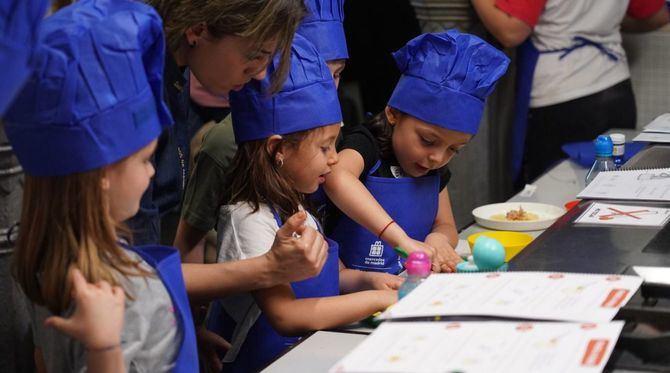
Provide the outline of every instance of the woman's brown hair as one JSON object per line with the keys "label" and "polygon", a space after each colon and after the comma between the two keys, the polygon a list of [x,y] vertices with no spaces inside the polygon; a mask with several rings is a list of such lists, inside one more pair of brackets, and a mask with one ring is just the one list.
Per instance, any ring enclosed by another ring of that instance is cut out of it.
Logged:
{"label": "woman's brown hair", "polygon": [[300,205],[309,210],[308,202],[305,195],[295,190],[291,181],[280,173],[281,166],[275,162],[278,153],[283,146],[297,149],[311,136],[324,129],[322,127],[316,128],[284,135],[272,152],[268,151],[267,146],[268,139],[256,140],[243,143],[239,145],[227,177],[232,180],[230,188],[230,199],[229,203],[246,202],[253,208],[253,212],[257,212],[261,204],[267,204],[276,209],[283,222],[298,210]]}
{"label": "woman's brown hair", "polygon": [[14,262],[14,275],[28,297],[33,302],[47,307],[53,313],[58,314],[69,308],[71,287],[68,277],[70,268],[77,267],[89,282],[106,281],[113,285],[119,285],[118,275],[148,275],[137,262],[128,257],[117,241],[119,237],[129,237],[128,230],[115,223],[110,215],[106,193],[101,185],[105,169],[96,170],[64,176],[37,177],[26,175],[25,180],[21,220]]}
{"label": "woman's brown hair", "polygon": [[293,37],[302,19],[307,13],[303,0],[145,0],[155,8],[162,17],[169,50],[173,52],[177,51],[182,42],[187,29],[200,24],[206,24],[208,33],[216,38],[220,38],[226,35],[232,35],[250,39],[256,49],[260,49],[262,44],[276,38],[278,45],[277,51],[281,57],[279,65],[272,76],[271,92],[275,93],[281,88],[288,73],[290,57],[290,48]]}

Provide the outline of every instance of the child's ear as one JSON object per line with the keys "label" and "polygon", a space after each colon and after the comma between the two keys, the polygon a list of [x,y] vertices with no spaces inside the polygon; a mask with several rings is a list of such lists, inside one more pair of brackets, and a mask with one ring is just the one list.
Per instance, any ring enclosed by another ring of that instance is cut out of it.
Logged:
{"label": "child's ear", "polygon": [[196,47],[198,43],[199,39],[203,37],[207,30],[206,24],[203,22],[197,24],[186,29],[185,32],[187,43],[192,47]]}
{"label": "child's ear", "polygon": [[105,176],[103,176],[100,182],[101,182],[101,187],[103,191],[108,191],[110,188],[110,183],[109,179],[105,173]]}
{"label": "child's ear", "polygon": [[389,106],[386,106],[384,110],[388,123],[393,126],[394,125],[398,122],[400,116],[400,112],[396,109]]}
{"label": "child's ear", "polygon": [[281,148],[281,146],[282,136],[278,135],[273,135],[266,140],[266,145],[265,145],[267,153],[271,155],[275,154],[275,152],[283,150]]}

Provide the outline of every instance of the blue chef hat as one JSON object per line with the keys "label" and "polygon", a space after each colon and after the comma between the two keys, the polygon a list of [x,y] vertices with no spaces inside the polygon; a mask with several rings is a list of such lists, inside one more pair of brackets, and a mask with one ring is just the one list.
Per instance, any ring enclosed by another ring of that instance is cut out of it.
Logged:
{"label": "blue chef hat", "polygon": [[260,82],[254,80],[247,84],[238,92],[231,92],[230,97],[235,138],[238,143],[267,138],[275,134],[282,135],[342,122],[342,118],[336,88],[330,71],[311,43],[299,35],[295,35],[291,49],[291,58],[289,74],[281,90],[273,96],[269,96],[270,76],[278,64],[278,58],[274,59],[268,70],[268,77]]}
{"label": "blue chef hat", "polygon": [[326,61],[341,59],[348,59],[348,54],[347,47],[343,25],[344,13],[343,8],[344,0],[305,0],[305,4],[309,12],[298,29],[297,32],[314,44],[322,57]]}
{"label": "blue chef hat", "polygon": [[388,105],[426,122],[448,129],[475,135],[478,129],[486,98],[493,90],[497,81],[506,71],[510,61],[503,53],[477,37],[454,30],[444,32],[424,34],[413,39],[393,55],[402,74]]}
{"label": "blue chef hat", "polygon": [[39,31],[40,48],[36,53],[36,70],[7,114],[6,132],[20,162],[28,174],[35,176],[57,176],[87,171],[110,164],[136,152],[157,137],[165,126],[171,125],[172,119],[162,99],[162,78],[165,46],[161,19],[151,7],[135,0],[81,0],[45,19]]}
{"label": "blue chef hat", "polygon": [[0,115],[4,114],[13,97],[17,94],[22,85],[31,73],[30,60],[36,40],[36,36],[39,22],[44,16],[49,0],[2,0],[0,4],[0,63],[1,68],[0,73],[2,84],[0,91]]}

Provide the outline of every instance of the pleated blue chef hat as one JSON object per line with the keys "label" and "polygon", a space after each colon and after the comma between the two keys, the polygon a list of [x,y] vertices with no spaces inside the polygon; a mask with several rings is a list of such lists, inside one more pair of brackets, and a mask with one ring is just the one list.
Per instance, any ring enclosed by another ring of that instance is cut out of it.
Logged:
{"label": "pleated blue chef hat", "polygon": [[389,102],[389,106],[434,125],[453,130],[475,135],[478,129],[486,98],[494,89],[497,81],[506,71],[510,61],[502,52],[475,36],[463,33],[453,29],[445,32],[423,34],[411,40],[393,55],[402,74]]}
{"label": "pleated blue chef hat", "polygon": [[0,67],[0,76],[2,83],[2,89],[0,89],[0,115],[4,114],[15,95],[19,92],[23,84],[32,71],[31,64],[31,57],[35,46],[38,26],[45,14],[49,1],[45,0],[2,0],[0,4]]}
{"label": "pleated blue chef hat", "polygon": [[233,123],[236,142],[239,143],[266,138],[276,134],[282,135],[342,122],[342,117],[337,92],[332,76],[323,59],[312,44],[296,33],[291,48],[291,57],[289,74],[281,90],[271,97],[268,93],[270,84],[270,77],[280,61],[276,57],[268,68],[267,78],[261,81],[251,80],[239,92],[231,91],[230,98]]}
{"label": "pleated blue chef hat", "polygon": [[36,176],[57,176],[87,171],[110,164],[134,153],[158,137],[163,128],[172,124],[172,118],[162,99],[163,92],[162,81],[165,47],[161,19],[152,7],[135,0],[80,0],[44,20],[39,32],[40,47],[36,52],[36,69],[7,114],[6,132],[20,162],[28,174]]}
{"label": "pleated blue chef hat", "polygon": [[348,53],[345,35],[343,25],[344,13],[343,8],[344,0],[305,0],[305,4],[309,11],[309,13],[305,18],[296,32],[309,40],[317,49],[325,61],[328,61],[348,58]]}

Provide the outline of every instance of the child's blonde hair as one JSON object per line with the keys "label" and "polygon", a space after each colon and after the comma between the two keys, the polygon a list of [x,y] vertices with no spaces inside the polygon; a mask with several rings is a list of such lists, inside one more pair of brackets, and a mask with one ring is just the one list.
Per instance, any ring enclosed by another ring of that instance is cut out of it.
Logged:
{"label": "child's blonde hair", "polygon": [[272,77],[271,92],[277,92],[281,87],[288,72],[292,39],[302,19],[308,13],[303,0],[145,0],[156,9],[163,19],[164,27],[169,50],[174,52],[178,49],[188,28],[205,23],[208,32],[216,38],[220,38],[226,35],[233,35],[250,39],[255,47],[259,49],[262,44],[276,38],[278,45],[277,51],[280,56],[280,62]]}
{"label": "child's blonde hair", "polygon": [[118,275],[149,275],[137,262],[128,257],[118,242],[119,235],[125,238],[130,236],[127,229],[114,222],[109,211],[108,197],[102,187],[104,168],[63,176],[51,176],[37,177],[26,175],[25,180],[21,220],[14,261],[14,275],[28,297],[33,302],[47,307],[53,313],[58,314],[69,308],[71,287],[67,277],[71,267],[77,267],[89,282],[106,281],[113,285],[119,285]]}

